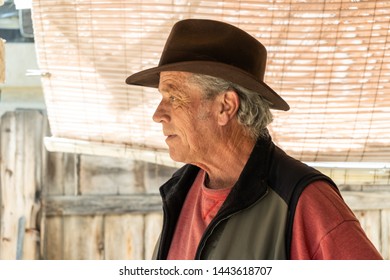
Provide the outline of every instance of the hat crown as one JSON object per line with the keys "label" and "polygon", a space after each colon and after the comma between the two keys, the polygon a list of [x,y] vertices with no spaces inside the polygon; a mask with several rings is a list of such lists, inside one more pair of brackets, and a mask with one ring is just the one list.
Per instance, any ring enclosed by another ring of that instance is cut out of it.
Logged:
{"label": "hat crown", "polygon": [[236,27],[226,23],[210,20],[201,20],[189,19],[177,22],[173,27],[165,45],[159,64],[159,66],[180,62],[189,61],[209,61],[222,63],[236,67],[252,75],[258,80],[263,81],[265,71],[267,55],[266,49],[260,42],[250,35],[242,30]]}

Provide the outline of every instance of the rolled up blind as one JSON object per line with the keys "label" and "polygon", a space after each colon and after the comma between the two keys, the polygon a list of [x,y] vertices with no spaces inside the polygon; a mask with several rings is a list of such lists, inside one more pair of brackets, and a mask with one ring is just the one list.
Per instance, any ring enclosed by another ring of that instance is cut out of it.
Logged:
{"label": "rolled up blind", "polygon": [[162,136],[160,125],[153,123],[151,118],[160,98],[155,89],[139,88],[126,85],[124,81],[127,76],[140,70],[156,66],[166,39],[173,24],[182,18],[206,18],[224,21],[235,25],[247,31],[264,44],[268,51],[268,61],[265,81],[290,104],[291,110],[287,112],[274,111],[275,120],[269,129],[276,143],[293,156],[305,161],[328,162],[388,162],[390,157],[390,45],[389,41],[390,25],[390,0],[306,0],[271,1],[267,0],[245,1],[228,0],[222,1],[146,1],[34,0],[32,9],[36,45],[40,69],[47,74],[42,78],[49,120],[53,137],[47,141],[52,149],[100,154],[132,155],[131,149],[162,153],[167,149]]}

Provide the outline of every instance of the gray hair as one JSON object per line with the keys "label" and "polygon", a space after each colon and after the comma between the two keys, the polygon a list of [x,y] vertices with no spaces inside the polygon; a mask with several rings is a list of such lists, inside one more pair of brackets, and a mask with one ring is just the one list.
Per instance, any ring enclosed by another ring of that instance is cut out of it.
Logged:
{"label": "gray hair", "polygon": [[247,89],[241,86],[223,79],[201,74],[192,74],[189,80],[201,87],[205,99],[214,99],[219,93],[231,90],[235,91],[238,95],[240,100],[240,105],[237,114],[237,119],[240,124],[247,128],[248,133],[254,140],[262,136],[268,134],[267,126],[272,122],[273,118],[270,108],[270,104],[256,92]]}

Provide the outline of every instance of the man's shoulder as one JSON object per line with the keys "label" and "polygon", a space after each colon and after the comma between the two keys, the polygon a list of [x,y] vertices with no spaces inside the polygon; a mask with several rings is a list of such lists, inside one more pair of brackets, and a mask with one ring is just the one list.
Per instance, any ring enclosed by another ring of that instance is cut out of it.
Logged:
{"label": "man's shoulder", "polygon": [[295,195],[297,199],[302,191],[311,183],[317,181],[326,181],[337,189],[336,185],[329,177],[318,170],[288,155],[282,150],[275,146],[275,149],[272,154],[272,157],[268,175],[268,184],[287,202],[291,202],[291,201]]}

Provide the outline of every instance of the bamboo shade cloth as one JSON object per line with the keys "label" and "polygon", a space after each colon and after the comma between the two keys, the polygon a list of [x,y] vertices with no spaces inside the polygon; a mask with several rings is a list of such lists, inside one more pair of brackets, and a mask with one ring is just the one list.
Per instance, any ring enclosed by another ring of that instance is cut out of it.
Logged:
{"label": "bamboo shade cloth", "polygon": [[33,19],[38,60],[41,71],[51,74],[43,77],[44,94],[53,138],[74,141],[84,141],[85,145],[115,145],[122,148],[139,147],[151,151],[167,151],[160,125],[153,123],[151,117],[159,101],[160,96],[155,89],[139,88],[126,85],[124,79],[132,73],[156,66],[166,39],[173,24],[180,19],[191,18],[206,18],[224,21],[242,28],[262,42],[268,50],[268,61],[265,81],[292,106],[289,112],[274,111],[274,123],[269,127],[275,142],[293,156],[305,161],[372,162],[389,162],[390,154],[390,42],[390,0],[316,0],[196,1],[174,0],[147,1],[33,0]]}

